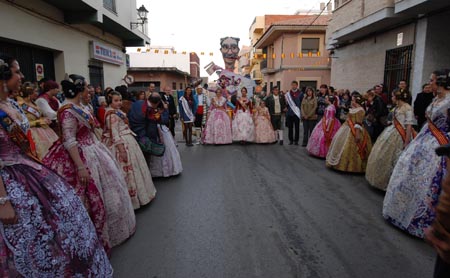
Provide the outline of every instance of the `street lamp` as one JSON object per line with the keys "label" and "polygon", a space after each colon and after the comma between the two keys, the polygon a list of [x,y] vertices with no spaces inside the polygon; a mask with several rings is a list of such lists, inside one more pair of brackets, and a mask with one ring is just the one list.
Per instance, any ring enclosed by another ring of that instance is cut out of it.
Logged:
{"label": "street lamp", "polygon": [[141,25],[142,27],[147,22],[147,18],[148,10],[144,7],[146,6],[142,5],[141,6],[138,10],[137,8],[138,16],[138,22],[130,22],[130,28],[133,29],[137,28]]}

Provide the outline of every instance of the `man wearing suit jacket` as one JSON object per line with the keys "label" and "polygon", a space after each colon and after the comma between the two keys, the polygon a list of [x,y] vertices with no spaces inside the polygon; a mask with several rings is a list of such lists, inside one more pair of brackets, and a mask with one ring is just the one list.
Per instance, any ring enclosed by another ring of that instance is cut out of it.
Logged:
{"label": "man wearing suit jacket", "polygon": [[283,145],[283,139],[282,118],[282,114],[287,111],[286,106],[286,102],[284,96],[279,94],[279,89],[276,85],[272,90],[272,94],[265,99],[265,102],[270,114],[272,126],[278,136],[278,141],[280,145]]}
{"label": "man wearing suit jacket", "polygon": [[[298,82],[294,80],[291,84],[291,90],[286,93],[285,97],[288,109],[286,113],[286,122],[288,129],[289,145],[293,144],[298,145],[299,138],[300,120],[301,116],[300,112],[301,98],[301,92],[298,88]],[[293,133],[295,128],[295,134]]]}
{"label": "man wearing suit jacket", "polygon": [[175,103],[172,93],[171,87],[170,86],[166,86],[163,92],[160,93],[162,101],[165,102],[168,107],[169,115],[169,120],[168,127],[171,132],[172,136],[175,136],[175,121],[178,117],[177,109]]}

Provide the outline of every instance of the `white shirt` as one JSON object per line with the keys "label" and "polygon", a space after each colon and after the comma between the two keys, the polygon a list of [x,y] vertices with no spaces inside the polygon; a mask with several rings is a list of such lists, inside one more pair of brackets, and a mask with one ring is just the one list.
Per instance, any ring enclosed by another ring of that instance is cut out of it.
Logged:
{"label": "white shirt", "polygon": [[[57,116],[57,112],[52,109],[46,99],[42,98],[38,98],[35,102],[39,109],[43,117],[45,117],[51,120],[56,120]],[[61,105],[58,100],[59,107],[61,107]]]}
{"label": "white shirt", "polygon": [[274,113],[277,114],[281,113],[281,106],[279,98],[279,95],[273,95],[274,101]]}
{"label": "white shirt", "polygon": [[198,106],[203,106],[203,99],[204,95],[203,94],[199,94],[197,95],[198,97]]}

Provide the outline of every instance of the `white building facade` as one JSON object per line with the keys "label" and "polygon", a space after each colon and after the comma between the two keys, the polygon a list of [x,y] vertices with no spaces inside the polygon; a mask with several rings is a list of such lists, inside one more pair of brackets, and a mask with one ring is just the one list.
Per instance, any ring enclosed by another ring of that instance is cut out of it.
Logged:
{"label": "white building facade", "polygon": [[109,86],[114,87],[123,83],[123,79],[127,72],[127,64],[126,47],[135,46],[143,46],[150,43],[150,39],[136,28],[131,29],[131,22],[137,22],[136,0],[125,1],[113,0],[75,0],[71,1],[51,0],[36,0],[30,1],[22,0],[10,1],[0,0],[0,23],[3,27],[0,33],[0,52],[17,58],[27,81],[37,81],[43,77],[55,80],[59,82],[64,79],[66,74],[79,74],[85,77],[91,85]]}

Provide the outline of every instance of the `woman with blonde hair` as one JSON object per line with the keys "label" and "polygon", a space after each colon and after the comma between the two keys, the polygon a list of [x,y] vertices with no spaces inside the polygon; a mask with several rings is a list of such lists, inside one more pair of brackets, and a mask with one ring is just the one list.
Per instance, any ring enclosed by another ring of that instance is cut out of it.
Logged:
{"label": "woman with blonde hair", "polygon": [[29,82],[25,82],[23,86],[21,91],[22,99],[19,104],[22,109],[27,117],[30,123],[30,127],[31,135],[33,140],[37,155],[39,159],[43,159],[54,142],[58,140],[58,136],[53,129],[49,126],[52,122],[50,119],[43,116],[38,106],[34,102],[34,100],[37,99],[38,95],[37,87],[33,83]]}
{"label": "woman with blonde hair", "polygon": [[366,172],[366,179],[370,185],[382,190],[386,190],[391,175],[399,156],[405,147],[409,144],[416,134],[412,126],[414,122],[414,116],[412,108],[407,102],[410,97],[408,92],[403,90],[397,90],[392,97],[392,102],[396,104],[396,107],[393,113],[393,123],[383,131],[374,145],[371,153],[369,157]]}

